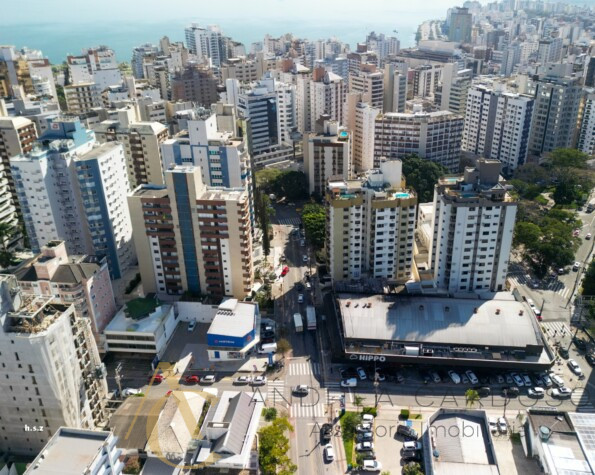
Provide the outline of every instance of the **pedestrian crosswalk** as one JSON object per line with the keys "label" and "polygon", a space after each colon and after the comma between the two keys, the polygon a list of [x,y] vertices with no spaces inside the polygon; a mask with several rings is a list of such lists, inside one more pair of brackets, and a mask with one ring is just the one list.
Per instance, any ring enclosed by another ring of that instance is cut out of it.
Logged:
{"label": "pedestrian crosswalk", "polygon": [[268,384],[268,392],[270,393],[274,393],[278,396],[284,394],[285,386],[285,381],[283,380],[277,380],[275,381],[270,381]]}
{"label": "pedestrian crosswalk", "polygon": [[[565,286],[560,280],[554,279],[556,280],[548,280],[541,283],[539,287],[540,290],[550,291],[558,294],[564,299],[569,298],[572,292],[572,288]],[[529,286],[530,280],[527,275],[520,273],[512,273],[507,276],[512,288],[516,287],[525,286]]]}
{"label": "pedestrian crosswalk", "polygon": [[328,381],[324,384],[327,391],[327,399],[330,401],[339,400],[344,393],[343,388],[340,387],[340,382]]}
{"label": "pedestrian crosswalk", "polygon": [[294,401],[290,406],[290,417],[295,418],[302,418],[321,417],[325,417],[325,406],[323,402],[319,402],[315,404],[310,403],[307,401]]}
{"label": "pedestrian crosswalk", "polygon": [[543,322],[541,323],[545,329],[547,333],[553,336],[555,335],[570,334],[570,330],[566,323],[561,321],[555,321],[553,322]]}
{"label": "pedestrian crosswalk", "polygon": [[276,220],[278,224],[283,225],[298,226],[302,222],[301,221],[299,217],[294,217],[296,218],[283,218]]}
{"label": "pedestrian crosswalk", "polygon": [[289,366],[288,374],[291,376],[300,375],[312,375],[310,374],[316,375],[320,374],[320,363],[314,362],[292,362]]}
{"label": "pedestrian crosswalk", "polygon": [[571,400],[575,407],[577,412],[595,412],[595,407],[589,396],[589,392],[582,388],[576,388],[572,391]]}

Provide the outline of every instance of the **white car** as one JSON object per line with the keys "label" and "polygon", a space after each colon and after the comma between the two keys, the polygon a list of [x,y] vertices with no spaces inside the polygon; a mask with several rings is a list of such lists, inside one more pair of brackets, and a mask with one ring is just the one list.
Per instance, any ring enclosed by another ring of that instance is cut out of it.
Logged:
{"label": "white car", "polygon": [[324,455],[327,461],[333,461],[335,457],[334,449],[332,445],[333,444],[327,444],[324,448]]}
{"label": "white car", "polygon": [[362,414],[361,419],[363,424],[367,423],[372,424],[374,421],[374,416],[371,414]]}
{"label": "white car", "polygon": [[266,376],[256,376],[253,380],[251,384],[254,386],[261,386],[266,384],[267,383],[267,379]]}
{"label": "white car", "polygon": [[349,378],[341,381],[340,386],[344,388],[349,388],[358,386],[357,385],[357,379],[355,378]]}
{"label": "white car", "polygon": [[489,424],[490,430],[493,434],[494,433],[498,432],[498,425],[497,418],[491,417],[489,419]]}
{"label": "white car", "polygon": [[535,306],[534,302],[531,298],[527,298],[527,300],[526,300],[530,307],[534,307]]}
{"label": "white car", "polygon": [[361,469],[363,471],[380,471],[382,470],[382,466],[380,462],[376,460],[363,460],[363,463]]}
{"label": "white car", "polygon": [[545,392],[544,388],[539,387],[535,387],[533,388],[529,388],[528,391],[528,396],[532,397],[533,398],[540,398],[544,397],[545,393]]}
{"label": "white car", "polygon": [[587,236],[586,234],[585,239],[589,240],[590,239],[592,238],[592,234],[591,233],[587,233]]}
{"label": "white car", "polygon": [[559,376],[555,374],[551,374],[551,376],[550,376],[553,383],[553,384],[559,388],[565,386],[565,384],[562,378]]}
{"label": "white car", "polygon": [[422,448],[422,443],[419,441],[407,441],[403,443],[403,450],[421,450]]}
{"label": "white car", "polygon": [[582,378],[583,374],[582,370],[576,361],[572,359],[570,359],[567,364],[571,371],[576,375]]}
{"label": "white car", "polygon": [[358,424],[356,428],[356,432],[361,433],[371,431],[372,427],[372,424],[368,423],[361,423],[363,424]]}
{"label": "white car", "polygon": [[550,377],[550,376],[545,373],[544,373],[540,375],[543,382],[546,387],[548,388],[552,387],[553,383]]}
{"label": "white car", "polygon": [[573,271],[578,271],[580,267],[580,262],[575,262],[573,266]]}
{"label": "white car", "polygon": [[476,375],[471,370],[467,370],[465,374],[466,374],[469,379],[470,383],[475,385],[479,383],[479,381]]}
{"label": "white car", "polygon": [[507,433],[508,431],[508,425],[506,420],[504,417],[500,417],[498,420],[498,428],[499,432],[503,433]]}
{"label": "white car", "polygon": [[126,388],[122,391],[124,396],[131,396],[139,394],[141,394],[141,390],[139,389],[130,388]]}
{"label": "white car", "polygon": [[249,376],[238,376],[233,382],[234,385],[245,385],[249,384],[252,380],[253,379]]}
{"label": "white car", "polygon": [[374,447],[374,443],[372,442],[360,442],[362,443],[357,443],[355,446],[355,450],[359,452],[367,451],[371,451]]}
{"label": "white car", "polygon": [[200,382],[203,384],[213,384],[216,380],[215,376],[213,375],[206,375],[200,379]]}
{"label": "white car", "polygon": [[306,290],[310,290],[312,287],[310,283],[311,282],[306,282],[305,286]]}
{"label": "white car", "polygon": [[572,392],[573,391],[569,388],[564,386],[559,388],[554,388],[551,393],[552,397],[563,399],[561,398],[568,398],[571,396]]}
{"label": "white car", "polygon": [[304,303],[304,295],[302,294],[298,294],[298,302],[299,304]]}
{"label": "white car", "polygon": [[196,326],[196,321],[194,320],[190,322],[189,321],[188,328],[188,332],[193,332]]}
{"label": "white car", "polygon": [[362,367],[358,367],[356,370],[358,375],[361,381],[362,380],[366,380],[367,378],[366,372],[365,371]]}
{"label": "white car", "polygon": [[459,375],[455,372],[451,370],[447,372],[449,373],[448,374],[454,384],[459,384],[461,381],[461,379]]}

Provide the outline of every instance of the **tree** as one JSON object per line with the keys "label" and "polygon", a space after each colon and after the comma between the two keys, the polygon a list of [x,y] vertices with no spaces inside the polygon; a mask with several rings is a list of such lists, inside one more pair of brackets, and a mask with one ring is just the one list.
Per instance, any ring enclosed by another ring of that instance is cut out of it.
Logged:
{"label": "tree", "polygon": [[271,424],[259,430],[259,439],[260,443],[259,450],[259,465],[261,470],[264,475],[289,475],[293,473],[297,470],[297,466],[292,463],[290,458],[287,454],[289,450],[289,440],[285,435],[286,432],[293,432],[294,428],[285,417],[275,419]]}
{"label": "tree", "polygon": [[326,235],[326,211],[323,205],[311,203],[304,206],[302,212],[302,220],[306,236],[315,249],[319,249],[324,246]]}
{"label": "tree", "polygon": [[587,162],[590,156],[576,149],[565,148],[560,148],[552,151],[547,159],[546,164],[552,168],[577,168],[582,169],[587,168]]}
{"label": "tree", "polygon": [[288,200],[293,200],[306,199],[308,196],[308,192],[309,188],[306,176],[303,172],[297,171],[289,171],[281,173],[277,180],[277,192],[283,196],[287,197]]}
{"label": "tree", "polygon": [[283,357],[292,350],[292,348],[291,344],[287,339],[283,338],[282,338],[277,341],[277,352],[281,354]]}
{"label": "tree", "polygon": [[434,187],[440,177],[448,173],[448,170],[441,165],[432,161],[420,158],[416,156],[402,158],[402,170],[406,180],[407,184],[415,190],[418,196],[418,202],[422,203],[432,201],[434,192]]}
{"label": "tree", "polygon": [[475,403],[479,401],[480,399],[479,393],[476,390],[472,389],[468,389],[465,393],[466,405],[472,407],[476,404]]}
{"label": "tree", "polygon": [[362,406],[363,402],[363,397],[358,395],[355,395],[354,398],[354,405],[359,408],[360,407]]}
{"label": "tree", "polygon": [[551,175],[544,167],[534,163],[529,163],[522,165],[515,170],[513,176],[515,182],[523,182],[527,184],[545,185],[551,182]]}
{"label": "tree", "polygon": [[589,264],[582,286],[583,289],[581,294],[591,296],[595,295],[595,260]]}
{"label": "tree", "polygon": [[403,467],[402,475],[423,475],[423,472],[419,463],[415,462],[411,462],[407,464]]}
{"label": "tree", "polygon": [[256,172],[255,177],[256,187],[268,193],[272,193],[274,188],[274,184],[282,173],[282,171],[278,169],[274,168],[266,168]]}
{"label": "tree", "polygon": [[538,242],[541,236],[541,229],[535,223],[520,221],[522,222],[517,222],[514,230],[513,245],[516,247],[522,246],[529,247],[533,245]]}
{"label": "tree", "polygon": [[346,412],[341,418],[340,422],[341,426],[341,431],[343,440],[352,440],[355,435],[357,426],[361,420],[359,414],[354,412]]}

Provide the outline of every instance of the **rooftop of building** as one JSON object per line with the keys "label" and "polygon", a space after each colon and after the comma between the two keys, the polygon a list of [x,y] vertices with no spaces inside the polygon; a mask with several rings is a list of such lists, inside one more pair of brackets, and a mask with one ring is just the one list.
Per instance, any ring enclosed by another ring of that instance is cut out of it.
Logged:
{"label": "rooftop of building", "polygon": [[161,185],[147,184],[141,184],[132,192],[132,196],[144,197],[151,198],[162,198],[168,196],[168,191],[166,187]]}
{"label": "rooftop of building", "polygon": [[489,430],[487,426],[485,412],[476,410],[449,410],[441,409],[430,418],[431,422],[428,429],[430,436],[432,457],[428,461],[432,466],[434,475],[498,475],[499,471],[492,448]]}
{"label": "rooftop of building", "polygon": [[482,300],[475,298],[450,298],[413,296],[401,297],[381,295],[338,294],[338,301],[344,328],[345,338],[357,340],[402,341],[406,342],[513,348],[524,348],[528,345],[542,346],[541,336],[528,307],[524,304],[515,300],[511,294],[502,292],[495,294],[492,300]]}
{"label": "rooftop of building", "polygon": [[13,294],[13,310],[6,313],[4,321],[5,331],[14,333],[31,334],[43,333],[46,330],[69,309],[69,306],[55,303],[51,303],[51,298],[32,295],[24,295],[19,291]]}
{"label": "rooftop of building", "polygon": [[156,298],[139,298],[129,302],[123,307],[118,312],[107,326],[104,332],[128,332],[149,333],[153,334],[157,330],[173,309],[172,305],[166,304],[161,304]]}
{"label": "rooftop of building", "polygon": [[[80,283],[92,277],[101,267],[100,262],[92,262],[86,261],[78,255],[70,258],[71,262],[60,264],[55,272],[49,281],[56,283],[67,284],[75,284]],[[14,272],[20,282],[34,282],[47,279],[38,276],[37,271],[33,265],[38,262],[41,263],[51,259],[45,256],[40,256],[29,261]]]}
{"label": "rooftop of building", "polygon": [[245,189],[241,188],[233,189],[234,188],[216,187],[206,187],[205,191],[196,199],[201,200],[210,200],[233,201],[241,201],[243,197],[243,199],[247,199],[248,197]]}
{"label": "rooftop of building", "polygon": [[112,436],[111,432],[67,428],[61,427],[48,442],[26,471],[25,475],[79,475],[86,472],[89,467],[98,457],[107,441]]}
{"label": "rooftop of building", "polygon": [[560,412],[552,408],[542,411],[537,408],[528,410],[527,416],[533,431],[531,435],[536,443],[540,443],[549,468],[554,475],[584,475],[594,473],[595,465],[593,436],[595,435],[595,414],[569,413]]}
{"label": "rooftop of building", "polygon": [[450,111],[440,110],[441,111],[424,112],[426,111],[406,112],[391,112],[380,114],[377,116],[376,120],[388,119],[413,121],[419,119],[437,120],[451,119],[455,120],[458,119],[463,120],[463,117]]}
{"label": "rooftop of building", "polygon": [[107,120],[93,126],[93,130],[97,133],[105,133],[113,131],[116,133],[128,133],[132,130],[141,134],[148,134],[155,135],[167,130],[167,127],[158,122],[145,121],[133,122],[127,125],[123,125],[119,120]]}
{"label": "rooftop of building", "polygon": [[114,142],[110,141],[101,144],[97,143],[94,144],[92,149],[85,153],[75,157],[76,162],[95,160],[113,152],[114,150],[118,149],[122,149],[122,145],[118,142]]}
{"label": "rooftop of building", "polygon": [[243,337],[253,330],[254,330],[256,322],[257,308],[255,304],[243,302],[230,298],[221,303],[213,320],[208,330],[208,334],[217,335],[234,336]]}

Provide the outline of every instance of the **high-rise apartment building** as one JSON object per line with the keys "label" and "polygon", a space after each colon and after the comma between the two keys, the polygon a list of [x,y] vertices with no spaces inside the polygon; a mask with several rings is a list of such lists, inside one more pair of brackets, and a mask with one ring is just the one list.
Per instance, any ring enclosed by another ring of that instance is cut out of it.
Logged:
{"label": "high-rise apartment building", "polygon": [[103,107],[103,102],[100,89],[95,83],[91,82],[84,83],[80,81],[80,83],[69,85],[64,87],[64,94],[68,112],[74,115],[78,115],[88,113],[93,109]]}
{"label": "high-rise apartment building", "polygon": [[220,67],[227,59],[227,50],[225,46],[225,42],[220,29],[218,25],[210,25],[205,28],[201,27],[197,24],[192,24],[185,29],[186,46],[191,53],[198,57],[199,61],[208,61],[212,66]]}
{"label": "high-rise apartment building", "polygon": [[413,154],[426,159],[439,163],[452,172],[458,171],[459,162],[461,154],[461,139],[464,121],[463,117],[447,111],[440,111],[427,113],[418,112],[414,113],[388,113],[379,115],[376,119],[375,134],[375,168],[379,166],[379,157],[400,158]]}
{"label": "high-rise apartment building", "polygon": [[127,195],[130,189],[125,158],[122,145],[114,142],[108,142],[94,147],[89,151],[74,158],[74,167],[78,180],[78,187],[82,204],[84,220],[83,225],[90,235],[94,255],[107,258],[109,268],[112,279],[119,279],[129,267],[135,264],[136,260],[133,245],[131,220],[127,203]]}
{"label": "high-rise apartment building", "polygon": [[384,83],[383,112],[405,112],[405,106],[407,98],[407,71],[408,67],[406,63],[401,63],[397,64],[393,63],[389,63],[385,65],[384,74]]}
{"label": "high-rise apartment building", "polygon": [[291,133],[295,125],[296,110],[295,101],[295,86],[279,82],[274,79],[267,73],[264,78],[256,83],[249,89],[238,95],[237,109],[240,119],[250,119],[250,137],[248,142],[250,146],[250,151],[256,167],[262,162],[271,163],[270,156],[285,147],[291,153]]}
{"label": "high-rise apartment building", "polygon": [[584,93],[578,78],[570,78],[552,73],[529,79],[527,92],[535,98],[533,122],[529,145],[529,153],[538,156],[544,153],[550,152],[557,148],[572,148],[576,143],[578,126],[580,119],[580,114]]}
{"label": "high-rise apartment building", "polygon": [[451,12],[449,17],[448,36],[450,41],[461,43],[471,43],[472,21],[472,14],[470,13],[468,8],[455,7]]}
{"label": "high-rise apartment building", "polygon": [[219,97],[217,89],[218,83],[218,79],[214,74],[212,69],[201,64],[193,63],[188,63],[186,67],[181,71],[176,73],[171,79],[172,101],[190,101],[195,102],[199,105],[208,108],[218,101]]}
{"label": "high-rise apartment building", "polygon": [[207,187],[202,182],[200,170],[192,166],[176,166],[166,171],[166,186],[141,185],[129,197],[129,204],[133,218],[134,238],[139,260],[139,266],[145,291],[161,294],[180,294],[186,291],[194,293],[243,298],[252,291],[254,272],[252,258],[252,226],[249,194],[242,188]]}
{"label": "high-rise apartment building", "polygon": [[435,285],[451,293],[480,291],[491,292],[504,290],[513,236],[517,205],[508,192],[500,176],[501,164],[498,160],[479,159],[475,168],[466,168],[464,174],[459,176],[445,176],[439,180],[434,192],[433,235],[430,251],[430,265],[433,272]]}
{"label": "high-rise apartment building", "polygon": [[106,46],[100,46],[95,48],[83,49],[82,54],[78,56],[67,56],[67,63],[69,70],[70,83],[73,85],[82,84],[93,83],[99,92],[111,86],[119,86],[122,82],[122,76],[118,66],[114,51]]}
{"label": "high-rise apartment building", "polygon": [[592,156],[595,155],[595,93],[591,92],[586,97],[584,109],[582,116],[579,138],[578,143],[578,148],[583,152]]}
{"label": "high-rise apartment building", "polygon": [[18,51],[12,46],[0,46],[0,97],[9,97],[14,99],[17,95],[16,92],[20,87],[26,95],[33,95],[45,99],[51,98],[57,99],[56,89],[53,75],[52,66],[47,58],[44,58],[42,52],[38,50],[31,50],[24,48]]}
{"label": "high-rise apartment building", "polygon": [[111,141],[116,141],[122,143],[127,163],[127,170],[131,190],[142,184],[151,183],[160,185],[164,183],[161,154],[161,146],[169,137],[168,128],[159,122],[139,122],[123,123],[119,121],[104,121],[93,128],[98,142],[103,143]]}
{"label": "high-rise apartment building", "polygon": [[349,93],[345,107],[346,125],[351,135],[352,154],[351,155],[351,164],[353,172],[361,172],[374,168],[374,145],[376,117],[381,113],[381,110],[372,107],[366,102],[361,102],[362,93]]}
{"label": "high-rise apartment building", "polygon": [[334,281],[357,279],[364,277],[381,278],[404,283],[411,277],[417,201],[415,192],[405,188],[401,171],[402,165],[400,159],[380,162],[380,168],[367,171],[361,178],[348,180],[333,177],[328,181],[326,194],[327,212],[327,238],[326,245],[330,273]]}
{"label": "high-rise apartment building", "polygon": [[441,110],[446,110],[461,115],[465,115],[468,90],[471,84],[473,73],[471,69],[457,70],[457,63],[449,63],[444,65],[441,82],[436,91],[435,96],[435,101]]}
{"label": "high-rise apartment building", "polygon": [[410,90],[412,98],[433,98],[438,87],[442,73],[444,65],[430,64],[424,64],[410,69],[411,82],[411,86]]}
{"label": "high-rise apartment building", "polygon": [[297,87],[297,108],[298,130],[302,133],[312,132],[316,125],[317,120],[323,115],[329,115],[331,120],[334,120],[341,124],[344,124],[344,113],[343,106],[346,98],[347,88],[343,80],[343,78],[333,73],[326,72],[323,68],[316,68],[313,73],[312,78],[301,74],[298,78]]}
{"label": "high-rise apartment building", "polygon": [[377,109],[382,109],[384,98],[384,86],[383,84],[384,76],[382,72],[376,70],[376,66],[364,65],[362,70],[349,76],[349,93],[362,93],[362,101],[367,103]]}
{"label": "high-rise apartment building", "polygon": [[537,53],[537,60],[542,64],[559,62],[562,60],[563,50],[563,38],[547,38],[539,41]]}
{"label": "high-rise apartment building", "polygon": [[151,60],[159,54],[159,48],[155,45],[147,43],[134,48],[133,51],[131,63],[131,66],[133,74],[136,79],[141,79],[145,78],[145,70],[144,66],[145,60]]}
{"label": "high-rise apartment building", "polygon": [[317,123],[316,132],[305,134],[303,139],[304,169],[309,185],[309,192],[324,195],[328,179],[334,176],[348,179],[350,171],[350,142],[349,133],[336,122],[331,120],[324,115]]}
{"label": "high-rise apartment building", "polygon": [[101,333],[114,316],[117,310],[106,259],[100,259],[95,256],[81,256],[71,257],[67,255],[65,243],[61,241],[50,241],[47,245],[43,246],[40,253],[14,272],[23,295],[51,298],[53,303],[59,303],[65,305],[74,304],[77,317],[88,319],[97,342],[99,342]]}
{"label": "high-rise apartment building", "polygon": [[[10,158],[21,154],[25,154],[31,151],[37,136],[35,125],[29,119],[22,117],[0,117],[0,165],[2,172],[0,176],[0,222],[9,224],[17,228],[20,209],[10,165]],[[17,239],[21,236],[17,234],[13,239]]]}
{"label": "high-rise apartment building", "polygon": [[0,452],[8,454],[36,455],[62,425],[74,428],[94,429],[106,420],[105,403],[107,388],[104,366],[101,362],[88,320],[77,317],[74,305],[65,305],[53,303],[47,298],[22,295],[19,289],[14,276],[4,276],[0,282],[0,321],[0,349],[4,363],[0,369],[0,390],[4,396],[0,411],[3,435],[0,439]]}
{"label": "high-rise apartment building", "polygon": [[476,84],[470,87],[468,94],[462,142],[462,149],[481,157],[501,160],[504,174],[509,175],[519,166],[525,163],[527,156],[534,102],[533,97],[515,93],[507,92],[497,84]]}

